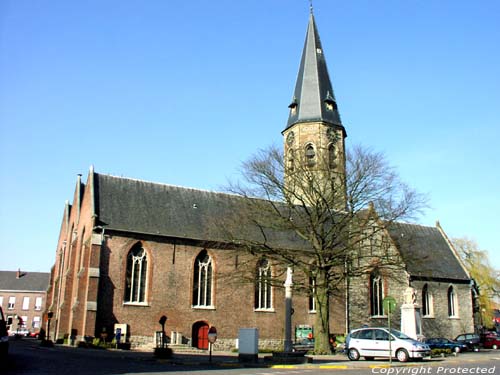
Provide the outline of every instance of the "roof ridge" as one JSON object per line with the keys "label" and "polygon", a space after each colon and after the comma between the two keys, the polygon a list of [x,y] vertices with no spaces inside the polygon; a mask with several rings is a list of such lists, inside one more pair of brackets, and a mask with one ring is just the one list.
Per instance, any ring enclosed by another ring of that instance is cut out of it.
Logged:
{"label": "roof ridge", "polygon": [[426,225],[415,223],[401,222],[397,221],[392,224],[403,225],[418,227],[425,228],[436,229],[436,227],[434,226]]}
{"label": "roof ridge", "polygon": [[189,187],[178,185],[160,182],[156,182],[148,180],[141,179],[129,177],[118,176],[110,174],[105,174],[94,172],[96,175],[101,176],[114,178],[123,180],[127,180],[146,183],[148,184],[161,186],[170,187],[181,189],[202,192],[211,194],[224,195],[238,197],[243,197],[235,193],[217,191],[205,189]]}

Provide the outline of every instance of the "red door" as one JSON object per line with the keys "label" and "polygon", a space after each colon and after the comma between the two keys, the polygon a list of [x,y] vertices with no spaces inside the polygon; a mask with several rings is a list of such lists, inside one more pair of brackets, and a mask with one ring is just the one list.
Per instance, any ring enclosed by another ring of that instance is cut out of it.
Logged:
{"label": "red door", "polygon": [[208,332],[209,330],[208,325],[204,324],[204,325],[199,326],[197,334],[197,348],[200,349],[207,350],[208,348]]}

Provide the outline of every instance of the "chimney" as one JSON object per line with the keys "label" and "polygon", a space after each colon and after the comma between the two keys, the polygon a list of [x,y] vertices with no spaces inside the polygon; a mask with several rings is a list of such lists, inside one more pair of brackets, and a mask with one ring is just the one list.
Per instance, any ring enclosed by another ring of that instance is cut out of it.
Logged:
{"label": "chimney", "polygon": [[16,279],[19,279],[21,276],[21,272],[20,267],[16,273]]}

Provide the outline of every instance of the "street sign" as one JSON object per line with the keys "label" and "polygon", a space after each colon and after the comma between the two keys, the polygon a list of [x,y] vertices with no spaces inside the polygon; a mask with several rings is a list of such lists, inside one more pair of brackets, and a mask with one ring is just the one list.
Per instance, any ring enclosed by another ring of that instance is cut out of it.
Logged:
{"label": "street sign", "polygon": [[213,326],[209,328],[208,335],[208,341],[213,344],[216,341],[217,337],[217,332],[216,327]]}
{"label": "street sign", "polygon": [[395,298],[391,296],[388,296],[383,299],[383,305],[384,311],[388,316],[389,341],[389,364],[391,367],[392,363],[392,347],[391,328],[391,315],[395,310],[396,306],[396,302]]}
{"label": "street sign", "polygon": [[388,296],[383,299],[383,307],[385,312],[388,313],[393,313],[395,310],[396,306],[396,302],[395,298],[391,296]]}

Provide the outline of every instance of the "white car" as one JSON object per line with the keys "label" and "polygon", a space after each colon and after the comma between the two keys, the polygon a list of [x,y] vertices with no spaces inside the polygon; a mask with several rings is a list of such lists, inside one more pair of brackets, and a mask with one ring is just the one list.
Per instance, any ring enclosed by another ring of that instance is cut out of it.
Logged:
{"label": "white car", "polygon": [[12,336],[28,336],[30,332],[29,331],[28,329],[24,328],[20,328],[15,330],[9,331],[9,335]]}
{"label": "white car", "polygon": [[405,362],[411,359],[422,359],[431,355],[431,349],[427,344],[417,341],[396,330],[392,329],[390,331],[386,328],[362,328],[351,331],[346,340],[346,347],[348,358],[353,361],[359,360],[360,356],[368,360],[372,360],[376,357],[382,357],[389,358],[389,356],[396,358],[401,362]]}

